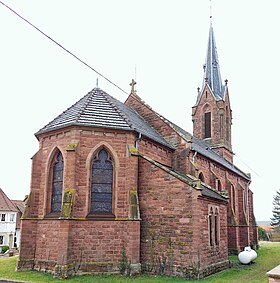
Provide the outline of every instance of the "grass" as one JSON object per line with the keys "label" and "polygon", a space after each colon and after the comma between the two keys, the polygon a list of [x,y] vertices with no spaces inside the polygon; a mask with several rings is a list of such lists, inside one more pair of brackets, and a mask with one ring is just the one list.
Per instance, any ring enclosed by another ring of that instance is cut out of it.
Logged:
{"label": "grass", "polygon": [[[182,278],[153,276],[145,276],[130,278],[115,275],[109,276],[104,275],[102,276],[84,276],[74,277],[66,280],[54,279],[51,275],[34,271],[22,272],[15,272],[17,257],[12,257],[10,258],[4,258],[0,259],[0,278],[4,278],[12,280],[17,280],[35,283],[43,283],[47,282],[56,283],[61,283],[65,281],[72,283],[126,283],[159,283],[157,282],[166,283],[185,283],[198,282],[193,280],[187,280]],[[236,256],[230,258],[233,264],[233,267],[227,270],[198,281],[200,282],[207,283],[238,283],[242,282],[257,283],[267,283],[268,279],[266,272],[280,264],[280,243],[260,242],[260,248],[257,252],[258,256],[254,263],[250,265],[240,265]]]}

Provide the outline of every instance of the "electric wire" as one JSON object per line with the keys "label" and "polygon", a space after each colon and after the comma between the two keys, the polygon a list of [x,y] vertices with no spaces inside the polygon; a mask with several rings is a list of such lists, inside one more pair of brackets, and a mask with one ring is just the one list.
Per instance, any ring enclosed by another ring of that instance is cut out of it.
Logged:
{"label": "electric wire", "polygon": [[81,59],[76,55],[62,45],[40,29],[18,13],[10,7],[1,1],[0,0],[0,4],[1,4],[8,9],[14,14],[24,21],[32,27],[50,40],[65,51],[66,52],[72,56],[81,63],[93,71],[108,82],[117,88],[124,93],[128,95],[128,93],[116,84],[106,77],[99,72],[94,68]]}
{"label": "electric wire", "polygon": [[237,157],[238,160],[243,164],[257,176],[259,177],[261,176],[246,163],[236,154],[233,156]]}

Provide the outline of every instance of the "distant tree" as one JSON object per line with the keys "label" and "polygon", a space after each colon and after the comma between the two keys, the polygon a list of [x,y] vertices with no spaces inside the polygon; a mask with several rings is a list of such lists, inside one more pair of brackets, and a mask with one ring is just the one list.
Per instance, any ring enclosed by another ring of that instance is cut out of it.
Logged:
{"label": "distant tree", "polygon": [[258,227],[258,239],[261,241],[269,241],[269,237],[268,234],[264,228],[260,227]]}
{"label": "distant tree", "polygon": [[275,229],[280,229],[280,190],[277,190],[276,193],[277,194],[273,196],[273,211],[272,209],[273,217],[271,219],[271,224],[274,228]]}

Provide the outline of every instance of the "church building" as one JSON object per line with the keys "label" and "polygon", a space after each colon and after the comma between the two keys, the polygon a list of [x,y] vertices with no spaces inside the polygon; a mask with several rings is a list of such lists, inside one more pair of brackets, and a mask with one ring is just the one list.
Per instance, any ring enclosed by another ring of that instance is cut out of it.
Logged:
{"label": "church building", "polygon": [[45,270],[61,277],[85,273],[109,273],[136,272],[198,278],[229,268],[228,255],[242,250],[246,245],[257,246],[257,231],[253,210],[253,194],[250,188],[251,176],[234,166],[231,138],[232,114],[227,81],[222,82],[213,29],[211,23],[202,86],[198,91],[195,104],[192,109],[193,135],[153,110],[135,91],[135,81],[131,82],[131,92],[124,104],[98,87],[94,88],[77,102],[41,129],[35,135],[39,142],[39,149],[32,159],[31,189],[22,220],[21,247],[17,270]]}

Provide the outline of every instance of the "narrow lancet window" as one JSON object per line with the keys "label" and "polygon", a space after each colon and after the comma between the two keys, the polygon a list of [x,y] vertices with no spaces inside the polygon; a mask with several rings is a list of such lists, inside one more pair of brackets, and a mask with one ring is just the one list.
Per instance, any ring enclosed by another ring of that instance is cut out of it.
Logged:
{"label": "narrow lancet window", "polygon": [[113,168],[112,159],[106,150],[102,149],[94,158],[92,165],[92,173],[91,200],[91,204],[90,213],[95,214],[112,214],[112,196],[113,174]]}
{"label": "narrow lancet window", "polygon": [[211,112],[208,112],[204,114],[204,138],[210,138],[211,136]]}
{"label": "narrow lancet window", "polygon": [[63,183],[63,174],[64,166],[63,157],[60,151],[59,151],[56,155],[53,162],[52,179],[52,188],[51,207],[51,211],[52,213],[56,213],[61,212],[62,199]]}
{"label": "narrow lancet window", "polygon": [[213,238],[213,223],[214,225],[213,220],[213,209],[211,208],[208,216],[209,222],[209,242],[210,246],[213,246],[214,245]]}
{"label": "narrow lancet window", "polygon": [[200,182],[205,182],[204,176],[202,172],[200,172],[198,178],[200,180],[202,181]]}

